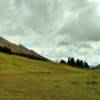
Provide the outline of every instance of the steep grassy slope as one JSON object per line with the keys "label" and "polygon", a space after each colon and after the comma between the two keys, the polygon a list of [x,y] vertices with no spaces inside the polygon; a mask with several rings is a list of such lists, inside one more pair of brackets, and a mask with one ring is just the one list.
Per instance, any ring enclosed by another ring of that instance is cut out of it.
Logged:
{"label": "steep grassy slope", "polygon": [[73,68],[66,65],[54,64],[56,63],[38,61],[16,56],[0,53],[0,100],[100,100],[100,70],[82,70],[77,68]]}

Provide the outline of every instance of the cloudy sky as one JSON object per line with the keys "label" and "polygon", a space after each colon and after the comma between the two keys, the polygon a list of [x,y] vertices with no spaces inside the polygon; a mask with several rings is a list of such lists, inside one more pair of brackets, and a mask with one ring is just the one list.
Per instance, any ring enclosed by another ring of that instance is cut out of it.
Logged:
{"label": "cloudy sky", "polygon": [[22,44],[23,44],[27,47],[34,50],[43,55],[50,58],[51,59],[57,59],[70,57],[80,58],[89,62],[89,64],[96,64],[100,63],[100,0],[0,0],[0,35],[17,44],[21,43]]}

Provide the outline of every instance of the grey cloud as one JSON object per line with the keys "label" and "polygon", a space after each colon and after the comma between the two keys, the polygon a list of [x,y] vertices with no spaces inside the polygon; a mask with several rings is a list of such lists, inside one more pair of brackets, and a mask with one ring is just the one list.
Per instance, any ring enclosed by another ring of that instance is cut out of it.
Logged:
{"label": "grey cloud", "polygon": [[61,47],[63,46],[68,47],[66,46],[71,46],[72,45],[78,48],[87,48],[92,49],[92,45],[90,43],[86,42],[71,42],[73,43],[70,42],[62,41],[58,43],[58,47],[62,46]]}
{"label": "grey cloud", "polygon": [[78,45],[80,46],[78,47],[83,48],[87,48],[92,49],[92,46],[90,44],[86,43],[82,43]]}
{"label": "grey cloud", "polygon": [[[72,36],[72,40],[81,41],[90,41],[88,40],[99,41],[100,39],[100,34],[99,36],[100,31],[99,20],[100,22],[99,16],[96,11],[96,6],[95,4],[86,2],[85,6],[82,8],[81,6],[79,10],[75,10],[77,11],[76,12],[77,16],[74,15],[72,16],[70,21],[64,25],[64,27],[60,30],[59,34],[70,34]],[[78,11],[78,14],[77,12]]]}
{"label": "grey cloud", "polygon": [[[99,14],[97,11],[98,0],[94,0],[94,2],[88,2],[91,0],[0,0],[0,35],[5,37],[15,43],[22,43],[26,46],[35,50],[45,56],[53,58],[67,57],[70,56],[79,57],[83,59],[86,58],[91,63],[96,63],[99,61],[98,56],[94,54],[99,50],[99,46],[100,44],[95,42],[99,42],[100,36],[100,23]],[[91,56],[91,60],[89,59]],[[94,62],[92,61],[95,60]]]}

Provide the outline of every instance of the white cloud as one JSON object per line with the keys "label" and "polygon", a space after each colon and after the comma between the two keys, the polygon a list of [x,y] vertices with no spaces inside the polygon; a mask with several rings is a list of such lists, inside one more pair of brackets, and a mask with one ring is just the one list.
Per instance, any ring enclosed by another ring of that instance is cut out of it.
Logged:
{"label": "white cloud", "polygon": [[99,48],[100,42],[99,44],[100,34],[100,21],[99,16],[100,18],[100,11],[99,13],[100,7],[100,1],[98,0],[0,0],[0,35],[15,43],[22,43],[26,46],[35,50],[41,54],[47,57],[52,58],[56,58],[72,56],[81,58],[86,60],[90,63],[99,63],[99,56],[98,52],[100,47]]}

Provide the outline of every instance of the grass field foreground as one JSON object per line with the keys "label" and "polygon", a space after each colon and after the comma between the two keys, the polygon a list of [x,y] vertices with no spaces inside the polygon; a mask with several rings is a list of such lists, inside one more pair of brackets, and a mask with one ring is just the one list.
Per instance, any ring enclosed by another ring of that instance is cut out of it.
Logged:
{"label": "grass field foreground", "polygon": [[65,65],[53,63],[51,62],[45,62],[34,60],[32,60],[25,58],[12,55],[8,55],[3,53],[0,53],[0,100],[100,100],[100,70],[90,70],[75,68]]}

